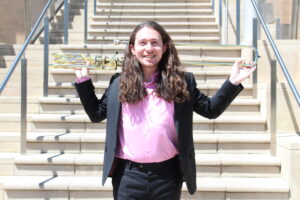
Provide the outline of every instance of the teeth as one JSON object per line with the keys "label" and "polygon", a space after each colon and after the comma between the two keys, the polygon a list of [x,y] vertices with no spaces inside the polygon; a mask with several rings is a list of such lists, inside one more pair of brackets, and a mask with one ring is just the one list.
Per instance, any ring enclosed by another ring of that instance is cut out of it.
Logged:
{"label": "teeth", "polygon": [[144,56],[147,58],[151,58],[156,57],[154,55],[152,56]]}

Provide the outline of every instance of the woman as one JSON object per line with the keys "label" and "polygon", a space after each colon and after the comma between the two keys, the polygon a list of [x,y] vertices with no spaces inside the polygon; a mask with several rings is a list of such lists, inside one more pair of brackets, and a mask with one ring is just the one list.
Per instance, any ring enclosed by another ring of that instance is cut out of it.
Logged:
{"label": "woman", "polygon": [[114,199],[123,200],[139,199],[144,200],[175,200],[180,199],[182,183],[185,180],[188,190],[192,195],[196,190],[196,175],[195,154],[192,131],[193,111],[205,117],[212,119],[218,117],[230,104],[243,88],[240,83],[254,71],[256,67],[246,68],[239,67],[246,61],[240,60],[233,65],[231,74],[214,96],[209,98],[197,89],[193,74],[181,71],[177,51],[172,40],[169,35],[158,23],[151,21],[146,21],[135,28],[131,34],[128,46],[126,47],[122,72],[113,76],[107,89],[101,99],[97,99],[92,82],[86,69],[75,70],[77,81],[75,85],[83,106],[92,122],[99,122],[107,118],[106,137],[103,172],[103,185],[108,176],[112,177]]}

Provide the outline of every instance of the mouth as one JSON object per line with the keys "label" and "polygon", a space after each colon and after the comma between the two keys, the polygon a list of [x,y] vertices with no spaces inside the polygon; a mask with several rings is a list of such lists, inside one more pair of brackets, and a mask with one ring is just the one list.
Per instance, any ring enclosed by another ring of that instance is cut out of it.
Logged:
{"label": "mouth", "polygon": [[146,58],[150,58],[151,59],[155,57],[155,55],[147,55],[143,56]]}

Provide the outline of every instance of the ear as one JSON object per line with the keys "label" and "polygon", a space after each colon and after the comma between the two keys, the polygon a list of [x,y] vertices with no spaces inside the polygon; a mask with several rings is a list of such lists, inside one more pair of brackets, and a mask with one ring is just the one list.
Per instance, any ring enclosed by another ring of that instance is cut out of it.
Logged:
{"label": "ear", "polygon": [[133,44],[130,44],[129,48],[132,54],[135,55],[135,49]]}
{"label": "ear", "polygon": [[164,44],[163,45],[163,53],[165,53],[167,51],[168,47],[167,43],[166,43]]}

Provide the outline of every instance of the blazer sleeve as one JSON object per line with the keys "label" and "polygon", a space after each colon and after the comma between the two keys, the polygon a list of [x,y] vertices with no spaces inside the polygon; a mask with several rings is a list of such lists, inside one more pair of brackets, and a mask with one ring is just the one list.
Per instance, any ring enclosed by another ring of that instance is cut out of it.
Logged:
{"label": "blazer sleeve", "polygon": [[[99,122],[107,118],[107,98],[108,92],[110,87],[108,87],[100,99],[98,99],[95,93],[95,88],[92,82],[92,80],[88,80],[81,83],[76,83],[74,84],[80,99],[85,111],[92,122]],[[111,84],[115,78],[119,76],[119,73],[114,74],[110,80],[109,86]]]}
{"label": "blazer sleeve", "polygon": [[232,84],[228,79],[222,84],[221,88],[217,91],[215,95],[211,97],[209,97],[201,92],[197,87],[197,84],[194,77],[192,73],[191,72],[190,78],[192,91],[193,101],[193,108],[195,112],[202,116],[210,119],[214,119],[221,115],[231,103],[239,93],[243,90],[243,86],[240,84],[237,86]]}

